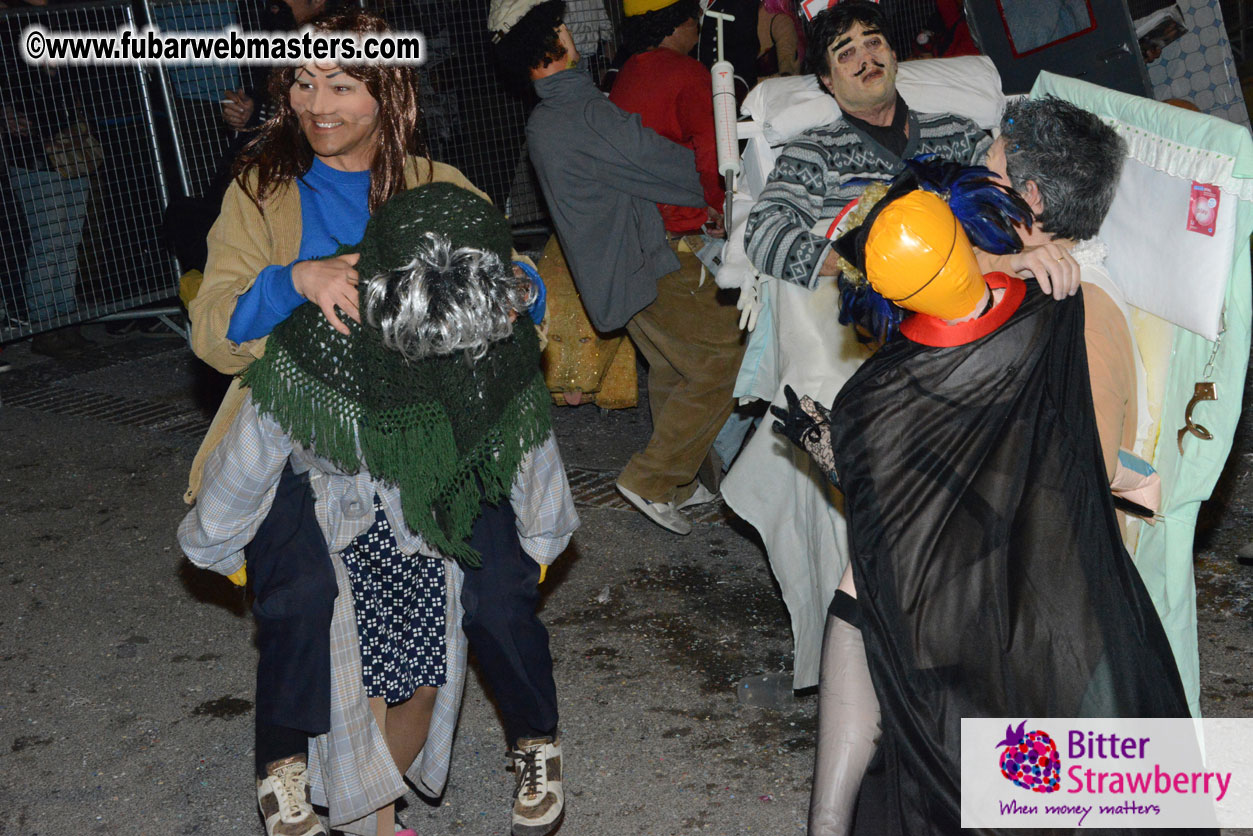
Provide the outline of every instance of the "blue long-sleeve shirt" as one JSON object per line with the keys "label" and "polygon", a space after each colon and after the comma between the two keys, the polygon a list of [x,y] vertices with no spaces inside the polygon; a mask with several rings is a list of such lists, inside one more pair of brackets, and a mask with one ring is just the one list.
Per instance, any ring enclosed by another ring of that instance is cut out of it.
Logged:
{"label": "blue long-sleeve shirt", "polygon": [[333,168],[315,158],[310,171],[297,180],[301,204],[302,241],[297,259],[288,265],[272,265],[263,269],[250,289],[238,298],[227,332],[228,339],[240,343],[266,336],[306,300],[294,288],[291,269],[297,262],[331,255],[343,244],[356,244],[362,239],[369,216],[368,198],[370,185],[370,171],[344,172]]}

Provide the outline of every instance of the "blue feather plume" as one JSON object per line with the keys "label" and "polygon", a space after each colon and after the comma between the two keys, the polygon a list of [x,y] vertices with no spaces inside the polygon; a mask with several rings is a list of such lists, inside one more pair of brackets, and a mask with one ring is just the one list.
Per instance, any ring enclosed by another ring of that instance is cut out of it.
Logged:
{"label": "blue feather plume", "polygon": [[[841,276],[838,283],[840,293],[839,322],[843,325],[853,325],[859,330],[858,339],[864,342],[875,341],[885,344],[897,335],[904,313],[902,309],[878,293],[867,283],[854,283]],[[862,337],[862,333],[872,335],[869,339]]]}
{"label": "blue feather plume", "polygon": [[1033,214],[1026,202],[1014,191],[996,182],[994,173],[985,167],[963,165],[930,154],[906,161],[907,170],[920,187],[943,197],[965,231],[972,244],[988,253],[1001,254],[1021,251],[1023,244],[1013,225],[1032,226]]}

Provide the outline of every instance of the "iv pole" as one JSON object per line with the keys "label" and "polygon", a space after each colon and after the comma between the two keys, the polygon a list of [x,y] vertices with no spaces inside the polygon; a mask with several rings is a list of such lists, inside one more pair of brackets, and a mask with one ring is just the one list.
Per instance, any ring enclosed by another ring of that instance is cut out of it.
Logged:
{"label": "iv pole", "polygon": [[737,127],[737,107],[735,93],[734,68],[731,62],[725,60],[723,49],[723,23],[734,21],[735,17],[729,14],[709,10],[704,13],[717,19],[717,61],[711,68],[713,105],[718,169],[725,179],[724,217],[724,229],[729,231],[732,225],[732,203],[736,176],[741,172]]}

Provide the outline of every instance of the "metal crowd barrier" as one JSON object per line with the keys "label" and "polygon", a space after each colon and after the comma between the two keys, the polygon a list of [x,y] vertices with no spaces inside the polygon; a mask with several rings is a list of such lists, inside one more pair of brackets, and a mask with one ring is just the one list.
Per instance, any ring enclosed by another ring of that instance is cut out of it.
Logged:
{"label": "metal crowd barrier", "polygon": [[173,297],[180,271],[158,237],[168,196],[148,79],[138,68],[122,66],[63,67],[53,70],[25,65],[14,46],[22,29],[37,22],[54,31],[112,31],[135,22],[132,6],[120,0],[0,10],[0,63],[5,71],[0,93],[0,252],[0,343]]}
{"label": "metal crowd barrier", "polygon": [[[362,4],[384,16],[394,30],[421,31],[427,37],[428,61],[418,72],[425,137],[432,158],[455,166],[506,210],[515,228],[547,221],[547,213],[523,150],[524,102],[501,88],[491,57],[486,25],[487,1],[450,4],[436,0],[369,0]],[[164,112],[172,115],[175,177],[183,195],[202,196],[230,148],[246,138],[234,134],[221,120],[222,91],[262,84],[267,69],[234,65],[207,67],[162,67],[157,76]],[[248,31],[259,29],[260,10],[256,2],[233,0],[143,0],[146,16],[153,24],[170,31],[213,30],[233,23]]]}
{"label": "metal crowd barrier", "polygon": [[[204,198],[247,136],[234,133],[221,120],[225,90],[262,87],[269,67],[165,65],[146,71],[126,66],[65,67],[51,73],[26,66],[13,48],[22,29],[37,22],[54,31],[116,31],[120,26],[151,24],[168,31],[219,30],[232,23],[247,31],[260,29],[263,0],[101,0],[70,5],[0,9],[0,161],[0,321],[0,343],[87,320],[157,315],[173,326],[178,306],[152,308],[175,297],[181,266],[161,240],[162,222],[171,197]],[[356,0],[386,17],[393,29],[424,32],[430,60],[418,71],[425,136],[432,158],[455,165],[507,212],[517,233],[545,229],[548,215],[524,148],[524,126],[529,104],[500,86],[485,25],[489,0],[453,3],[443,0]],[[617,2],[570,0],[570,21],[613,16],[612,31],[619,31]],[[33,71],[49,95],[32,97],[27,78]],[[51,142],[63,149],[56,162],[39,148]],[[593,72],[604,69],[604,56],[592,55]]]}
{"label": "metal crowd barrier", "polygon": [[[226,92],[263,86],[268,67],[250,67],[232,63],[209,65],[161,65],[156,73],[163,108],[170,125],[177,180],[183,196],[199,197],[205,194],[211,181],[229,161],[228,152],[241,137],[222,121],[222,107]],[[194,31],[219,31],[233,25],[249,32],[260,29],[260,8],[257,2],[233,0],[143,0],[145,18],[155,27],[167,32]]]}
{"label": "metal crowd barrier", "polygon": [[[547,227],[548,213],[525,149],[524,128],[531,103],[502,87],[492,56],[490,38],[486,25],[489,1],[450,3],[440,0],[366,0],[366,6],[384,16],[394,30],[421,31],[426,37],[428,60],[418,73],[425,139],[433,159],[454,165],[504,209],[517,233]],[[568,0],[566,18],[573,31],[580,25],[595,26],[594,20],[606,22],[612,33],[620,32],[620,4],[614,0]],[[584,47],[585,61],[597,78],[604,71],[608,60],[602,55]]]}

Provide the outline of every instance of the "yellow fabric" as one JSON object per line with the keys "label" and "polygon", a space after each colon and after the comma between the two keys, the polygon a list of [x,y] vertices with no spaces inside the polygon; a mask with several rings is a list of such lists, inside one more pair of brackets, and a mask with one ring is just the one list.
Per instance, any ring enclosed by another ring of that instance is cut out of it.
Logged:
{"label": "yellow fabric", "polygon": [[549,568],[547,564],[539,564],[540,571],[538,584],[541,584],[545,581],[548,568]]}
{"label": "yellow fabric", "polygon": [[629,408],[637,405],[638,387],[635,352],[630,340],[621,334],[610,336],[597,332],[588,318],[557,237],[553,234],[545,247],[538,268],[547,289],[547,344],[544,348],[541,362],[546,382],[555,404],[576,406],[591,401],[603,409]]}
{"label": "yellow fabric", "polygon": [[933,193],[917,190],[895,200],[880,212],[867,236],[865,251],[866,278],[879,294],[908,310],[931,315],[944,320],[960,319],[973,313],[986,292],[986,284],[967,236],[943,199]]}
{"label": "yellow fabric", "polygon": [[180,278],[179,283],[179,297],[185,307],[189,307],[191,303],[195,298],[203,281],[203,274],[198,270],[192,269],[183,274]]}
{"label": "yellow fabric", "polygon": [[630,17],[644,14],[666,8],[674,4],[677,0],[623,0],[623,12],[625,17]]}
{"label": "yellow fabric", "polygon": [[[302,229],[299,190],[294,182],[279,187],[267,199],[264,214],[234,181],[224,196],[221,212],[208,235],[208,256],[203,282],[188,308],[191,325],[191,347],[196,355],[223,374],[236,375],[264,353],[265,338],[237,344],[227,339],[226,335],[237,297],[249,289],[262,269],[273,264],[290,264],[298,257]],[[237,378],[231,383],[192,464],[185,502],[193,503],[199,491],[205,460],[225,435],[242,402],[244,391]],[[406,189],[427,182],[450,182],[486,198],[457,168],[444,164],[410,156],[405,167]],[[513,260],[532,262],[514,252]]]}
{"label": "yellow fabric", "polygon": [[230,581],[237,586],[244,587],[247,581],[246,565],[235,572],[230,574],[227,576]]}

